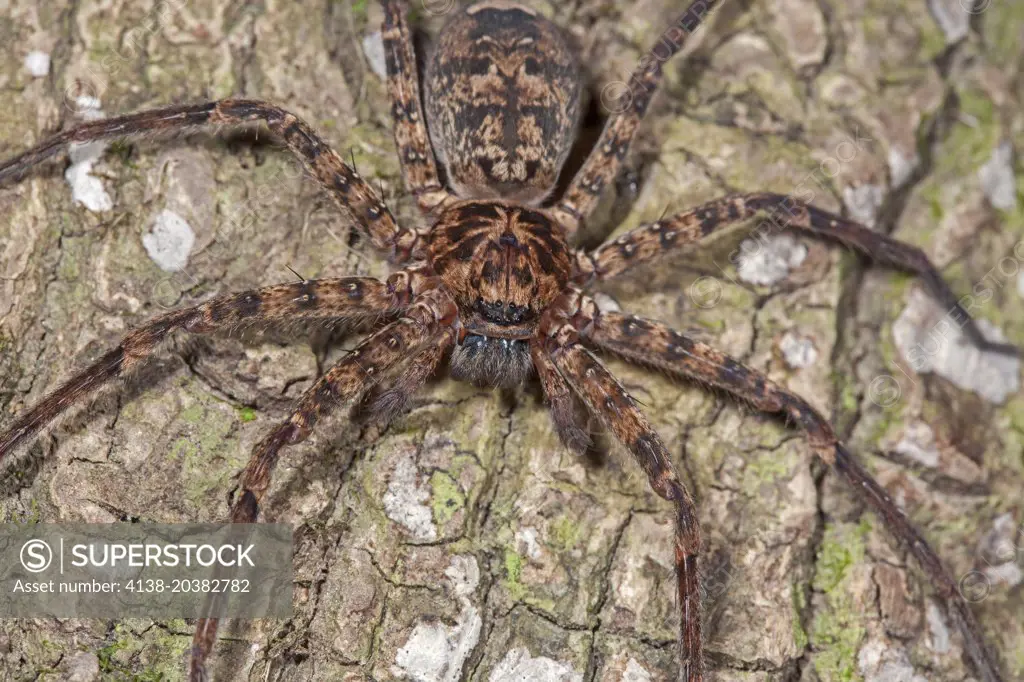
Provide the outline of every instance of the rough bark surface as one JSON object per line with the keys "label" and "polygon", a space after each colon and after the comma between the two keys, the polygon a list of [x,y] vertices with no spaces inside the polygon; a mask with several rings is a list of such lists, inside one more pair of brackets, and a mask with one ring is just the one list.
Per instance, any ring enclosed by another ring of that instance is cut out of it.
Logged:
{"label": "rough bark surface", "polygon": [[[214,663],[218,679],[667,680],[673,675],[675,620],[670,513],[617,447],[600,463],[579,460],[561,448],[535,390],[502,395],[441,378],[417,398],[412,411],[378,436],[336,419],[282,459],[263,518],[295,525],[296,611],[291,621],[230,622]],[[991,294],[974,312],[1024,347],[1024,281],[1018,278],[1024,232],[1024,177],[1012,151],[1024,149],[1024,3],[968,0],[761,0],[725,3],[694,55],[673,61],[638,146],[645,179],[621,229],[733,190],[793,191],[827,208],[842,209],[923,248],[964,294],[985,281]],[[865,270],[853,255],[811,240],[756,242],[776,275],[738,273],[729,256],[748,233],[741,230],[609,290],[622,307],[694,331],[806,397],[835,420],[854,450],[915,519],[956,577],[971,575],[976,612],[1010,679],[1024,679],[1023,397],[1006,371],[971,391],[933,372],[917,374],[893,334],[907,306],[921,305],[914,279],[884,270]],[[113,206],[97,213],[75,203],[60,163],[0,192],[0,395],[5,423],[144,319],[221,293],[290,280],[286,265],[308,277],[385,272],[288,155],[262,139],[222,135],[113,145],[92,168]],[[617,362],[610,363],[655,422],[699,501],[706,540],[708,646],[716,680],[968,680],[959,640],[920,572],[851,491],[813,459],[799,434],[720,397]],[[73,120],[82,94],[96,96],[106,114],[238,94],[286,105],[312,123],[377,182],[405,220],[417,219],[399,178],[385,89],[362,45],[382,19],[376,2],[10,0],[0,3],[0,156],[9,156]],[[299,333],[288,338],[226,336],[174,342],[131,384],[105,394],[4,464],[0,476],[0,517],[5,521],[223,520],[227,497],[252,445],[350,340]],[[4,679],[179,679],[191,629],[184,621],[0,620],[0,668]],[[590,91],[626,76],[681,3],[672,0],[545,2],[530,2],[565,27],[591,73]],[[163,271],[146,246],[169,212],[186,222],[196,237],[181,271]],[[428,35],[440,26],[442,2],[427,2],[413,17]],[[34,49],[52,56],[48,74],[34,77],[24,60]],[[977,395],[1000,381],[1010,386],[1002,403]]]}

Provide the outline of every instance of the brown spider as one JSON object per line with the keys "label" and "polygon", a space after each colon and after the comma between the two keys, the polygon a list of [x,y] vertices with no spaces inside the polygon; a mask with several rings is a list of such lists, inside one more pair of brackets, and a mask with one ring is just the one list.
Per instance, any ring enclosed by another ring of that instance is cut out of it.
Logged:
{"label": "brown spider", "polygon": [[[0,182],[19,176],[70,144],[203,125],[262,121],[279,136],[391,264],[402,267],[384,281],[365,277],[307,280],[218,297],[203,304],[165,314],[133,330],[114,348],[18,418],[0,437],[0,458],[91,392],[137,368],[173,330],[207,334],[246,322],[379,320],[378,329],[307,389],[291,416],[259,441],[241,477],[230,520],[255,523],[281,448],[305,440],[322,414],[352,400],[386,422],[404,409],[410,397],[446,360],[455,379],[510,388],[538,375],[560,437],[568,448],[581,453],[592,445],[585,421],[592,414],[634,455],[656,493],[675,506],[681,680],[702,681],[705,675],[697,562],[702,542],[693,500],[673,469],[670,455],[630,395],[590,351],[604,351],[677,377],[718,388],[803,428],[814,452],[852,485],[917,559],[946,605],[979,677],[986,682],[1001,680],[997,660],[987,648],[970,608],[930,547],[886,493],[837,439],[829,422],[799,397],[731,358],[656,321],[601,310],[584,290],[738,222],[766,212],[780,226],[839,241],[878,261],[921,275],[977,345],[1012,353],[1016,349],[986,341],[922,251],[790,197],[765,193],[730,196],[640,227],[591,251],[575,250],[569,244],[594,209],[603,190],[617,176],[637,128],[661,79],[664,60],[679,50],[717,0],[696,0],[666,32],[636,70],[589,157],[559,200],[548,202],[574,139],[580,116],[580,73],[574,57],[555,26],[532,10],[505,0],[485,0],[458,12],[443,30],[428,65],[421,99],[411,36],[399,0],[386,0],[383,33],[396,143],[406,184],[429,221],[415,229],[400,226],[375,191],[303,121],[281,108],[259,101],[235,99],[159,109],[79,125],[0,165]],[[190,671],[192,680],[204,679],[219,621],[208,617],[196,625]],[[435,154],[446,172],[447,187],[440,181]]]}

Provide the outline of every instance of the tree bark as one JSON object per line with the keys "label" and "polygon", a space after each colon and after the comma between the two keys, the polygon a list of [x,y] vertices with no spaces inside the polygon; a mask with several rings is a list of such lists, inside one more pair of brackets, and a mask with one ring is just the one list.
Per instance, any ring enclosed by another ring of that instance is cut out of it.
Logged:
{"label": "tree bark", "polygon": [[[411,412],[379,433],[336,418],[282,457],[262,518],[295,526],[295,607],[291,621],[229,621],[213,662],[216,679],[674,680],[676,619],[670,510],[616,445],[602,461],[581,460],[561,448],[536,389],[501,394],[440,378],[415,398]],[[626,219],[590,226],[592,240],[732,191],[771,190],[843,211],[925,249],[959,292],[977,294],[975,313],[1024,346],[1018,241],[1024,233],[1024,185],[1012,151],[1024,147],[1024,16],[1019,3],[906,0],[888,3],[769,0],[724,3],[690,56],[672,60],[633,157],[643,179],[637,199],[611,199],[606,212]],[[665,320],[741,358],[830,414],[853,450],[921,527],[955,578],[969,576],[976,613],[1010,680],[1024,678],[1024,543],[1019,492],[1024,488],[1024,398],[1017,389],[1018,365],[976,360],[995,378],[965,388],[939,371],[915,372],[899,334],[925,342],[936,324],[917,282],[818,241],[770,235],[748,241],[742,268],[734,256],[753,224],[605,290],[624,310]],[[0,191],[3,277],[0,286],[0,377],[5,423],[118,341],[126,330],[171,307],[292,278],[386,273],[386,269],[284,151],[261,135],[220,133],[114,144],[91,169],[113,207],[95,212],[76,202],[60,162]],[[852,492],[813,457],[799,433],[718,395],[608,360],[661,433],[702,510],[708,651],[715,680],[966,680],[972,673],[940,602],[918,568]],[[377,3],[114,0],[12,0],[0,25],[0,156],[8,157],[76,120],[94,96],[106,115],[233,95],[262,98],[299,113],[355,162],[406,222],[419,219],[401,184],[385,86],[363,46],[383,18]],[[353,339],[317,332],[176,339],[134,380],[95,399],[5,463],[0,476],[0,518],[6,521],[219,521],[252,445]],[[6,679],[180,679],[192,631],[185,621],[0,620],[0,658]],[[670,0],[552,3],[528,2],[563,26],[582,56],[595,102],[605,83],[625,79],[681,4]],[[179,219],[195,237],[175,271],[155,244]],[[440,27],[442,2],[415,3],[414,21],[428,36]],[[32,50],[51,55],[49,73],[33,77],[25,60]]]}

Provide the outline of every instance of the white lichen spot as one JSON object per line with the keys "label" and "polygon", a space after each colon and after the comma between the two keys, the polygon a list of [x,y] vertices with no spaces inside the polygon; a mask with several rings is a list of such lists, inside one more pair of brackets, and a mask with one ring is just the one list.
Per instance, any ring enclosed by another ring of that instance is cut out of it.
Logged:
{"label": "white lichen spot", "polygon": [[[65,178],[71,187],[73,200],[95,213],[113,209],[113,202],[106,192],[100,179],[90,174],[92,169],[109,145],[106,141],[99,141],[82,144],[69,144],[69,155],[71,163],[65,172]],[[98,98],[87,96],[79,96],[76,101],[79,112],[84,120],[95,120],[104,118]]]}
{"label": "white lichen spot", "polygon": [[[254,642],[249,646],[248,655],[244,665],[244,669],[246,673],[250,673],[258,660],[259,654],[262,648],[259,642]],[[248,674],[244,675],[248,677]]]}
{"label": "white lichen spot", "polygon": [[900,439],[894,448],[894,451],[922,464],[933,469],[938,465],[939,453],[936,445],[934,432],[928,424],[922,421],[915,421],[906,426]]}
{"label": "white lichen spot", "polygon": [[94,654],[87,652],[78,652],[66,660],[64,664],[65,668],[65,672],[61,679],[71,682],[91,682],[100,679],[100,663],[98,657]]}
{"label": "white lichen spot", "polygon": [[892,188],[899,188],[908,180],[920,162],[920,157],[915,153],[912,157],[908,157],[899,149],[894,147],[889,150],[887,158],[890,174],[890,183]]}
{"label": "white lichen spot", "polygon": [[889,646],[880,638],[871,638],[861,649],[858,653],[858,669],[866,682],[928,682],[924,676],[916,673],[905,652],[901,649],[896,649]]}
{"label": "white lichen spot", "polygon": [[170,272],[180,271],[187,265],[188,259],[195,242],[195,234],[191,226],[180,216],[172,211],[164,209],[155,218],[149,231],[142,236],[142,243],[149,256],[162,270]]}
{"label": "white lichen spot", "polygon": [[417,623],[406,644],[398,651],[395,664],[392,668],[392,673],[401,679],[411,679],[420,682],[433,682],[449,679],[449,638],[448,627],[439,622],[433,623]]}
{"label": "white lichen spot", "polygon": [[524,527],[516,532],[515,537],[517,544],[517,551],[521,551],[529,557],[533,559],[540,559],[542,551],[540,545],[537,539],[537,530],[532,527]]}
{"label": "white lichen spot", "polygon": [[102,119],[104,115],[101,108],[100,100],[96,97],[89,95],[80,95],[75,98],[75,103],[78,113],[83,119],[88,121]]}
{"label": "white lichen spot", "polygon": [[956,43],[968,35],[971,15],[965,8],[973,6],[961,0],[928,0],[929,8],[933,17],[945,35],[947,44]]}
{"label": "white lichen spot", "polygon": [[49,53],[36,50],[28,53],[24,59],[24,66],[27,72],[32,76],[36,78],[46,77],[50,70],[51,59]]}
{"label": "white lichen spot", "polygon": [[737,269],[739,278],[747,283],[763,286],[770,286],[784,279],[792,269],[802,264],[807,255],[807,247],[789,234],[782,234],[746,239],[740,246]]}
{"label": "white lichen spot", "polygon": [[453,626],[434,621],[417,623],[408,641],[397,653],[395,663],[390,670],[396,677],[423,682],[455,682],[461,679],[464,664],[479,640],[482,628],[482,619],[477,608],[470,599],[479,584],[480,576],[479,565],[474,557],[459,555],[452,558],[445,574],[452,592],[460,604],[461,611]]}
{"label": "white lichen spot", "polygon": [[445,574],[451,583],[453,591],[459,598],[467,598],[475,591],[479,584],[480,576],[479,566],[475,558],[470,555],[458,555],[453,558]]}
{"label": "white lichen spot", "polygon": [[929,633],[928,645],[935,652],[939,654],[944,654],[949,652],[950,648],[950,632],[941,611],[935,602],[929,599],[926,607],[925,616]]}
{"label": "white lichen spot", "polygon": [[94,212],[110,211],[113,206],[112,200],[105,190],[99,178],[91,175],[91,171],[96,161],[101,157],[107,146],[106,142],[94,142],[85,144],[71,144],[69,151],[71,164],[65,172],[65,178],[71,187],[73,200]]}
{"label": "white lichen spot", "polygon": [[523,682],[528,680],[534,682],[582,682],[583,675],[577,672],[570,666],[562,662],[545,657],[532,657],[526,648],[518,647],[510,650],[492,671],[489,677],[489,682]]}
{"label": "white lichen spot", "polygon": [[377,76],[383,79],[386,78],[386,67],[385,50],[381,32],[377,31],[364,36],[362,40],[362,46],[364,54],[371,69]]}
{"label": "white lichen spot", "polygon": [[818,351],[811,338],[798,335],[788,330],[779,343],[779,348],[787,365],[794,369],[800,369],[812,365],[818,357]]}
{"label": "white lichen spot", "polygon": [[1024,581],[1024,572],[1018,563],[1019,543],[1024,536],[1024,530],[1018,531],[1016,521],[1011,513],[1004,513],[994,520],[992,529],[983,538],[979,547],[985,566],[982,570],[991,585],[1008,590],[1012,589]]}
{"label": "white lichen spot", "polygon": [[1004,141],[997,146],[989,160],[978,171],[981,187],[992,206],[997,209],[1005,211],[1014,211],[1017,206],[1017,197],[1016,182],[1013,165],[1013,151],[1009,141]]}
{"label": "white lichen spot", "polygon": [[870,227],[874,226],[878,211],[884,200],[885,192],[883,186],[872,184],[867,184],[856,187],[843,187],[843,200],[852,218],[861,223]]}
{"label": "white lichen spot", "polygon": [[621,682],[652,682],[652,678],[650,673],[636,661],[636,659],[631,657],[628,661],[625,669],[621,678]]}
{"label": "white lichen spot", "polygon": [[622,311],[621,307],[615,298],[603,292],[595,292],[592,297],[600,312],[605,313],[617,313]]}
{"label": "white lichen spot", "polygon": [[1007,562],[994,566],[987,566],[982,570],[990,584],[1008,590],[1020,584],[1024,578],[1024,571],[1014,562]]}
{"label": "white lichen spot", "polygon": [[[1006,512],[996,517],[993,522],[991,531],[985,535],[982,545],[982,552],[998,557],[1002,560],[1007,561],[1016,557],[1017,527],[1012,513]],[[1022,539],[1024,539],[1024,529],[1022,532]]]}
{"label": "white lichen spot", "polygon": [[383,498],[385,512],[388,518],[406,528],[415,540],[430,541],[437,539],[437,529],[433,521],[432,511],[429,505],[430,497],[430,489],[427,481],[418,482],[418,471],[411,453],[399,460],[392,474],[387,491]]}
{"label": "white lichen spot", "polygon": [[[910,294],[907,305],[893,325],[894,342],[903,358],[916,373],[934,372],[963,389],[972,391],[993,403],[1001,403],[1019,390],[1020,359],[1008,354],[979,350],[963,332],[956,321],[950,316],[923,290],[915,289]],[[1000,330],[986,320],[978,319],[977,324],[983,335],[991,341],[1003,342],[1007,339]]]}

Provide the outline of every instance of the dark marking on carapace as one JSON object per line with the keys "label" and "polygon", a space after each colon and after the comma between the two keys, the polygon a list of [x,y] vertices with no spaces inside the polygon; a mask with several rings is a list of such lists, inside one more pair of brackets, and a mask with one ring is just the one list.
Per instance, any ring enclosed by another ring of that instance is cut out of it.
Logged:
{"label": "dark marking on carapace", "polygon": [[[442,213],[426,240],[432,266],[453,294],[465,317],[464,325],[474,320],[495,325],[519,326],[535,323],[537,316],[563,291],[573,271],[570,251],[556,226],[543,212],[500,202],[467,202],[454,205]],[[466,222],[473,223],[473,229],[467,229]]]}
{"label": "dark marking on carapace", "polygon": [[627,317],[622,324],[622,330],[625,335],[629,337],[635,337],[642,336],[650,332],[650,324],[643,320],[635,317]]}
{"label": "dark marking on carapace", "polygon": [[254,316],[258,313],[262,304],[261,297],[257,294],[251,292],[243,294],[240,294],[236,300],[238,314],[241,318]]}
{"label": "dark marking on carapace", "polygon": [[708,209],[699,214],[702,235],[707,236],[712,232],[720,225],[722,221],[719,216],[717,211],[713,209]]}
{"label": "dark marking on carapace", "polygon": [[318,299],[316,282],[307,280],[299,284],[298,294],[294,300],[300,308],[312,308],[316,306]]}
{"label": "dark marking on carapace", "polygon": [[362,282],[355,280],[343,283],[343,289],[346,295],[349,300],[359,300],[363,297],[365,292]]}

